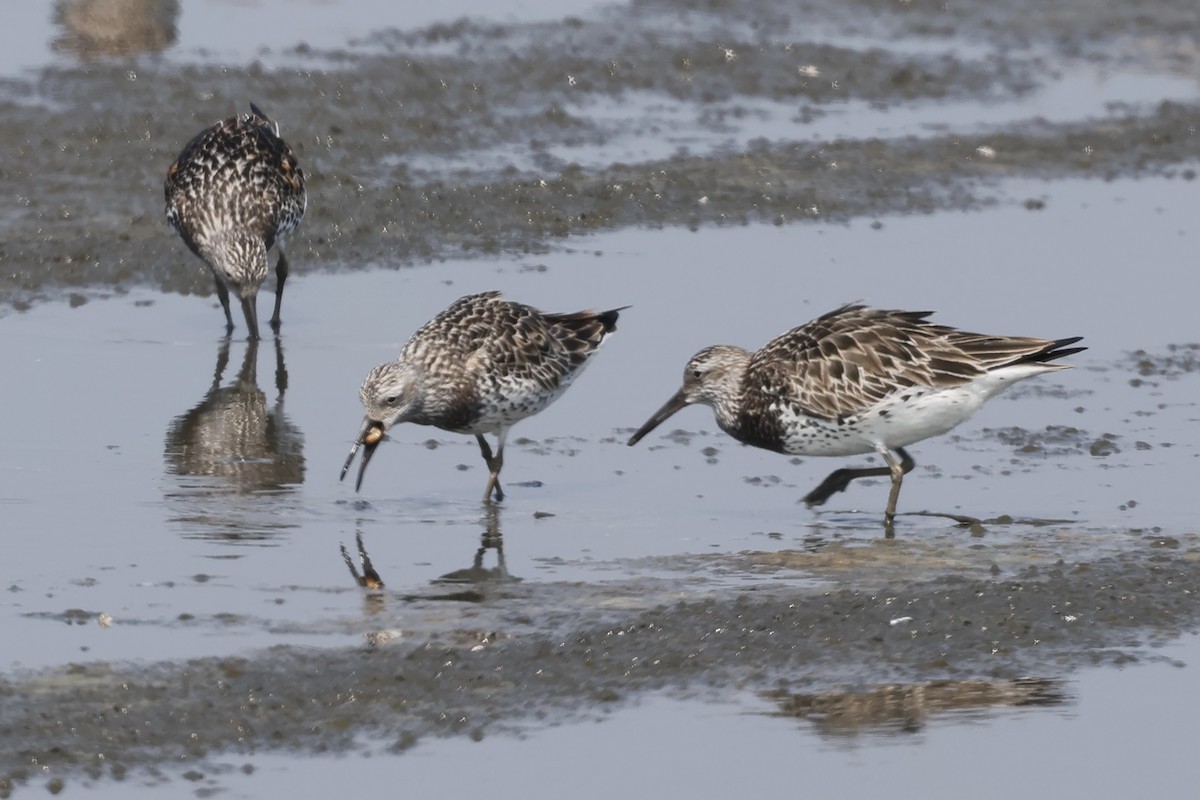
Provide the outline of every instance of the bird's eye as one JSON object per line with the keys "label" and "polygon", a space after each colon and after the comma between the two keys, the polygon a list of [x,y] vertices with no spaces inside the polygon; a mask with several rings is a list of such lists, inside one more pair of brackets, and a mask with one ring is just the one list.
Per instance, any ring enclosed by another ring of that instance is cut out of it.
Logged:
{"label": "bird's eye", "polygon": [[691,373],[691,377],[696,380],[700,380],[702,377],[702,372],[698,369],[694,369]]}
{"label": "bird's eye", "polygon": [[388,405],[395,405],[398,401],[398,396],[394,395],[390,395],[385,398],[384,402]]}

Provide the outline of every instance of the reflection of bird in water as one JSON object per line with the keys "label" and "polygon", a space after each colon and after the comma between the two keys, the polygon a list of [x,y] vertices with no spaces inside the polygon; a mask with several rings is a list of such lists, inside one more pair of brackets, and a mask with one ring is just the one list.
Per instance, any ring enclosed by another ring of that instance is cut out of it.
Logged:
{"label": "reflection of bird in water", "polygon": [[[379,365],[369,373],[359,392],[367,413],[340,475],[343,479],[360,447],[364,448],[355,490],[359,487],[373,452],[391,427],[402,422],[431,425],[454,433],[474,434],[490,473],[483,500],[504,499],[498,477],[503,465],[505,440],[512,425],[545,409],[564,392],[615,328],[620,309],[559,314],[543,313],[531,307],[502,299],[497,291],[462,297],[412,335],[397,360]],[[496,433],[498,445],[495,457],[483,434]]]}
{"label": "reflection of bird in water", "polygon": [[859,305],[846,305],[776,337],[756,353],[728,345],[711,346],[692,356],[685,368],[682,388],[629,439],[631,446],[687,404],[700,403],[713,408],[719,428],[741,442],[781,453],[817,456],[843,456],[878,452],[887,466],[837,470],[803,499],[808,505],[820,505],[859,477],[890,476],[892,484],[884,524],[891,533],[902,477],[916,466],[904,447],[948,431],[971,416],[987,400],[1017,381],[1069,367],[1051,362],[1087,348],[1071,347],[1081,336],[1054,340],[969,333],[927,321],[930,313],[872,309]]}
{"label": "reflection of bird in water", "polygon": [[[511,576],[508,572],[503,547],[502,534],[499,527],[499,509],[493,504],[488,504],[484,518],[485,526],[480,545],[476,552],[471,566],[450,572],[435,579],[434,583],[471,584],[482,585],[520,582],[521,578]],[[488,550],[495,550],[497,558],[496,567],[484,568],[483,563]]]}
{"label": "reflection of bird in water", "polygon": [[248,341],[243,363],[235,381],[222,387],[222,377],[229,360],[230,343],[227,337],[222,341],[211,387],[199,404],[173,421],[167,433],[166,454],[168,473],[179,477],[179,490],[168,494],[168,498],[186,509],[177,519],[199,527],[199,537],[261,538],[266,532],[291,526],[286,520],[289,512],[268,498],[286,498],[304,479],[303,435],[287,418],[282,407],[288,379],[280,340],[275,340],[277,398],[272,405],[256,383],[257,341]]}
{"label": "reflection of bird in water", "polygon": [[[450,572],[433,580],[433,584],[471,585],[448,593],[402,595],[404,601],[439,601],[476,603],[483,602],[491,596],[487,590],[523,580],[508,574],[499,524],[499,508],[489,503],[483,520],[484,530],[471,566]],[[341,556],[357,586],[367,590],[364,596],[364,611],[368,616],[380,613],[386,606],[383,580],[374,566],[366,550],[361,530],[355,534],[361,572],[344,543],[340,547]],[[365,634],[369,644],[376,645],[393,638],[394,631],[385,630]],[[496,551],[497,562],[495,567],[487,568],[482,565],[489,550]]]}
{"label": "reflection of bird in water", "polygon": [[176,21],[180,10],[178,0],[57,0],[54,16],[55,22],[64,29],[63,33],[53,44],[55,49],[75,54],[85,59],[93,59],[105,56],[124,56],[161,51],[175,42],[177,35]]}
{"label": "reflection of bird in water", "polygon": [[229,303],[230,289],[240,300],[250,339],[259,339],[256,295],[268,272],[267,252],[274,246],[278,249],[276,294],[271,327],[279,331],[282,294],[289,267],[283,248],[284,239],[298,227],[306,209],[305,178],[290,147],[279,136],[279,126],[251,103],[252,113],[228,118],[199,133],[184,148],[169,170],[164,184],[167,222],[212,271],[229,332],[234,328]]}
{"label": "reflection of bird in water", "polygon": [[361,530],[356,535],[356,544],[362,569],[360,573],[344,544],[340,546],[340,551],[344,561],[357,585],[363,588],[374,590],[383,588],[384,584],[379,574],[374,567],[364,545]]}
{"label": "reflection of bird in water", "polygon": [[[341,555],[356,584],[367,591],[363,596],[363,604],[364,614],[371,616],[383,612],[386,608],[383,580],[373,565],[365,547],[361,530],[356,533],[356,544],[362,571],[360,572],[344,544],[340,545]],[[370,645],[377,645],[394,638],[391,631],[373,631],[364,635]]]}
{"label": "reflection of bird in water", "polygon": [[833,736],[855,736],[866,732],[885,733],[911,733],[921,730],[931,717],[967,711],[983,712],[988,709],[1010,707],[1059,707],[1070,700],[1060,679],[1022,678],[1013,680],[948,680],[917,684],[888,684],[863,691],[794,694],[782,689],[765,692],[761,696],[778,704],[776,715],[811,720],[822,734]]}

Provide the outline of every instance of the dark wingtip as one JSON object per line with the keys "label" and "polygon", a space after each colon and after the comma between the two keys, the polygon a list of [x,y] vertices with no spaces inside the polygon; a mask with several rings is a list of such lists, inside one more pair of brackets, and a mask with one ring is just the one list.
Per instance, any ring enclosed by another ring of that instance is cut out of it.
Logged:
{"label": "dark wingtip", "polygon": [[1086,346],[1076,347],[1068,347],[1071,345],[1082,340],[1082,335],[1055,340],[1044,349],[1028,360],[1038,362],[1048,362],[1069,356],[1087,350]]}
{"label": "dark wingtip", "polygon": [[249,103],[252,113],[260,117],[265,120],[269,120],[270,119],[254,102]]}
{"label": "dark wingtip", "polygon": [[564,341],[569,338],[576,338],[585,350],[594,350],[606,337],[617,329],[616,323],[620,312],[631,306],[625,306],[601,312],[590,310],[567,313],[542,313],[543,318],[552,326],[560,326],[565,331],[570,335],[558,337]]}
{"label": "dark wingtip", "polygon": [[632,307],[630,306],[624,306],[618,308],[598,313],[595,318],[603,325],[605,334],[613,333],[616,329],[616,324],[620,312]]}

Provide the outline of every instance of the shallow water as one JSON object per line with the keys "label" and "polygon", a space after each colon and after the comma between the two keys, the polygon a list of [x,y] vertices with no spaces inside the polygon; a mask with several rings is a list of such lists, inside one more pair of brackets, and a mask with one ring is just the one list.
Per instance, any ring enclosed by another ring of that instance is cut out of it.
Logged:
{"label": "shallow water", "polygon": [[[1095,603],[1088,587],[1055,586],[1055,564],[1083,565],[1170,605],[1187,584],[1183,574],[1173,588],[1135,574],[1146,560],[1192,573],[1197,542],[1190,499],[1176,488],[1197,458],[1194,351],[1171,347],[1188,336],[1187,290],[1157,297],[1155,313],[1132,318],[1118,293],[1082,289],[1078,274],[1048,272],[1033,258],[1000,257],[1008,239],[1041,253],[1039,237],[1091,230],[1077,257],[1097,271],[1120,270],[1130,229],[1163,248],[1143,276],[1150,285],[1174,280],[1151,267],[1184,259],[1187,182],[1063,183],[1036,187],[1050,202],[1037,214],[1015,204],[981,214],[886,220],[884,226],[624,233],[594,237],[587,252],[560,252],[526,263],[449,262],[413,270],[306,276],[289,285],[283,336],[256,348],[220,337],[220,314],[213,301],[140,291],[82,303],[49,303],[0,319],[4,357],[19,393],[3,420],[8,579],[0,626],[19,685],[35,670],[81,661],[147,661],[262,654],[279,645],[359,650],[364,636],[398,636],[383,646],[401,652],[428,639],[468,648],[629,622],[680,602],[675,624],[746,595],[791,604],[835,590],[913,596],[889,616],[903,621],[942,580],[1033,579],[1040,567],[1054,597],[1035,629],[1062,615],[1055,607]],[[973,534],[937,517],[900,517],[897,540],[885,548],[878,522],[887,489],[880,481],[854,487],[814,514],[796,501],[835,464],[818,459],[790,460],[736,444],[717,432],[709,413],[692,408],[633,450],[623,440],[675,387],[682,362],[693,349],[713,341],[753,343],[856,294],[942,309],[939,318],[980,329],[1086,335],[1092,349],[1074,359],[1078,368],[1027,384],[992,403],[954,434],[913,448],[919,467],[905,484],[900,508],[1018,519],[1017,524],[987,523]],[[634,300],[613,337],[569,394],[552,408],[516,428],[505,468],[510,497],[492,520],[477,500],[486,476],[470,439],[412,426],[397,429],[379,450],[359,496],[335,476],[361,418],[355,388],[368,367],[393,355],[412,328],[461,293],[494,285],[545,308],[606,307]],[[1162,627],[1154,602],[1128,610],[1135,629],[1090,621],[1088,643],[1042,630],[1053,657],[1022,648],[1007,654],[1001,674],[1057,675],[1062,666],[1143,645],[1137,626]],[[793,674],[800,684],[826,687],[946,677],[916,650],[885,666],[849,656],[834,674],[816,663]],[[337,547],[354,552],[358,534],[387,588],[365,596],[354,585]],[[702,292],[750,247],[756,255],[739,270],[755,308]],[[984,304],[953,290],[951,277],[962,264],[949,235],[972,242]],[[667,726],[727,712],[651,700],[634,718],[662,711]],[[490,549],[466,584],[437,580],[472,566],[482,535],[502,534],[505,571]],[[862,621],[829,619],[820,636],[854,636]],[[272,434],[222,438],[245,423],[270,420]],[[901,248],[921,267],[905,278],[888,267]],[[184,458],[188,424],[208,446]],[[1168,625],[1186,624],[1195,602],[1185,600]],[[88,386],[90,415],[81,419],[77,386]],[[282,400],[277,386],[279,353],[287,376]],[[228,345],[228,364],[214,385],[214,369]],[[505,718],[523,730],[539,724],[519,715]],[[1023,198],[1033,187],[1015,183],[1005,191]],[[957,666],[950,674],[974,675],[979,667]],[[791,650],[821,645],[789,638]],[[920,620],[939,629],[941,611]]]}
{"label": "shallow water", "polygon": [[374,0],[295,0],[291,2],[222,0],[61,0],[54,2],[17,4],[8,10],[7,23],[0,32],[0,74],[9,74],[54,63],[69,63],[76,54],[92,60],[117,53],[156,53],[166,49],[174,63],[243,63],[255,58],[278,63],[304,61],[282,56],[301,48],[311,60],[314,51],[340,48],[385,28],[414,28],[464,17],[497,21],[555,19],[606,5],[596,0],[557,2],[553,8],[526,0],[495,2],[464,0],[425,5]]}
{"label": "shallow water", "polygon": [[[481,775],[496,786],[518,786],[529,798],[558,798],[566,776],[574,776],[571,793],[583,798],[604,798],[635,785],[640,791],[669,794],[685,784],[704,797],[724,797],[753,785],[755,790],[779,795],[794,791],[800,773],[807,791],[823,795],[847,791],[859,796],[889,792],[899,796],[1009,798],[1033,785],[1061,787],[1066,798],[1135,793],[1150,781],[1180,788],[1200,777],[1189,747],[1197,733],[1194,668],[1182,666],[1200,657],[1195,637],[1158,652],[1160,661],[1121,669],[1095,668],[1082,670],[1062,688],[1062,702],[1048,705],[978,707],[929,712],[919,706],[897,707],[887,726],[830,730],[826,723],[781,715],[764,699],[736,692],[702,703],[660,695],[593,719],[474,742],[461,738],[421,743],[404,754],[403,763],[380,754],[389,743],[381,743],[372,757],[298,759],[271,755],[222,759],[215,769],[193,775],[195,789],[218,788],[228,797],[259,797],[263,791],[333,794],[350,782],[363,786],[385,786],[401,777],[406,784],[461,796],[478,790]],[[157,796],[166,788],[162,780],[137,779],[118,784],[92,783],[90,796]],[[1113,730],[1138,730],[1139,752],[1133,755]],[[471,763],[472,770],[446,769],[447,763]]]}
{"label": "shallow water", "polygon": [[[896,18],[894,58],[954,53],[995,84],[960,75],[941,97],[931,85],[862,80],[845,102],[815,94],[800,104],[742,74],[720,83],[717,64],[695,67],[711,98],[664,89],[660,76],[628,72],[642,88],[563,101],[585,135],[513,136],[502,120],[531,112],[540,135],[551,129],[525,85],[478,114],[472,140],[451,144],[425,129],[396,134],[416,151],[368,140],[393,119],[366,111],[338,147],[315,147],[295,92],[280,101],[313,184],[311,213],[292,248],[282,335],[256,346],[225,337],[203,268],[161,224],[156,181],[179,120],[155,126],[150,148],[73,127],[61,152],[131,166],[74,190],[61,158],[33,146],[0,170],[19,207],[0,216],[5,308],[0,314],[0,354],[9,388],[0,420],[0,504],[6,558],[0,582],[0,793],[62,782],[77,793],[259,794],[353,780],[364,786],[457,787],[463,753],[497,779],[516,784],[536,765],[547,780],[520,783],[533,796],[596,772],[581,794],[673,787],[701,797],[724,796],[746,773],[710,765],[759,763],[754,784],[782,790],[804,773],[814,789],[1008,797],[1028,778],[1055,796],[1096,795],[1115,787],[1166,792],[1196,777],[1179,743],[1194,741],[1196,630],[1199,538],[1188,486],[1198,449],[1194,149],[1179,125],[1197,117],[1184,49],[1163,30],[1161,44],[1094,52],[1086,34],[1057,50],[1038,39],[1001,57],[990,37],[1025,36],[1015,2],[1001,31],[956,16],[948,35],[899,35],[925,16]],[[940,516],[901,515],[894,541],[881,537],[886,484],[862,481],[815,513],[796,501],[845,459],[791,459],[735,444],[702,408],[685,410],[633,449],[623,442],[677,387],[686,357],[714,342],[753,346],[840,303],[860,299],[881,306],[936,309],[938,321],[988,332],[1086,338],[1075,368],[1017,386],[948,436],[917,444],[900,511],[975,516],[972,528]],[[371,366],[394,356],[411,331],[461,294],[490,288],[551,311],[632,305],[586,373],[556,405],[513,430],[504,472],[509,499],[493,512],[478,502],[487,475],[471,439],[404,425],[378,450],[360,494],[335,478],[362,418],[356,387]],[[288,59],[352,63],[368,77],[425,48],[459,54],[438,67],[456,79],[476,68],[478,39],[507,47],[543,33],[552,54],[562,33],[522,6],[509,27],[376,34],[354,3],[306,6],[294,23],[339,7],[360,46],[315,39]],[[7,83],[8,127],[75,116],[120,61],[78,67],[62,52],[31,84]],[[768,2],[743,13],[714,6],[671,31],[700,53],[727,20],[742,63],[776,76],[781,41],[753,33],[775,10]],[[181,97],[216,73],[183,24],[204,3],[184,2],[177,48],[149,66],[162,96]],[[613,10],[579,23],[607,32],[663,35],[671,4],[642,3],[628,20]],[[869,51],[889,39],[829,11],[827,45]],[[359,567],[358,538],[386,585],[374,593],[357,587],[339,548]],[[815,172],[791,179],[787,141],[816,138]],[[100,126],[148,113],[152,98],[123,94]],[[285,70],[231,78],[230,95],[295,79]],[[531,86],[576,68],[567,49],[530,73]],[[554,227],[569,207],[603,210],[594,228]],[[1160,737],[1135,754],[1117,750],[1129,729]],[[412,101],[430,121],[449,112],[418,92]],[[299,29],[263,45],[283,50],[311,36]],[[313,130],[329,125],[329,110],[313,100]],[[228,13],[269,14],[269,2]]]}

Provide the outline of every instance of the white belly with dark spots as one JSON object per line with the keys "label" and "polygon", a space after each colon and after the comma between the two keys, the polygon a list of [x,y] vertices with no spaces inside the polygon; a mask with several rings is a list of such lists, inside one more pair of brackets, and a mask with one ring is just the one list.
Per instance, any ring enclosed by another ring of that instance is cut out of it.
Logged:
{"label": "white belly with dark spots", "polygon": [[839,422],[805,416],[785,408],[773,408],[785,430],[783,446],[784,451],[791,454],[817,456],[846,456],[874,452],[881,445],[890,449],[901,447],[948,432],[973,414],[987,398],[988,394],[970,385],[934,391],[915,390],[892,396],[863,414],[849,417]]}
{"label": "white belly with dark spots", "polygon": [[564,393],[573,379],[574,375],[570,375],[552,390],[527,382],[513,382],[503,386],[499,390],[488,393],[478,416],[471,425],[461,432],[473,434],[490,433],[503,428],[507,428],[519,421],[536,414],[548,407]]}

